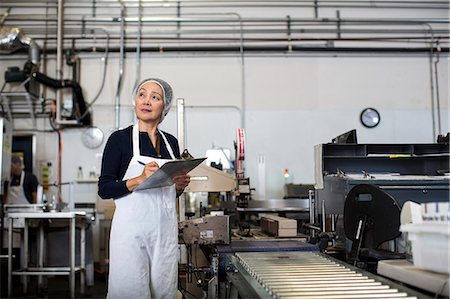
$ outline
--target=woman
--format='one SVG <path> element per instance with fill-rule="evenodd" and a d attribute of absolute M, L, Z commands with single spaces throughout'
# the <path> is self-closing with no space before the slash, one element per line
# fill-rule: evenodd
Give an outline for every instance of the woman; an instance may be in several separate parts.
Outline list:
<path fill-rule="evenodd" d="M 110 256 L 108 290 L 107 298 L 146 298 L 175 298 L 177 289 L 178 231 L 176 212 L 176 195 L 181 193 L 189 183 L 189 176 L 183 175 L 176 177 L 172 186 L 138 191 L 133 191 L 136 187 L 150 176 L 163 164 L 171 159 L 180 158 L 179 146 L 175 137 L 159 130 L 158 126 L 170 109 L 172 98 L 172 89 L 168 83 L 160 79 L 146 79 L 139 84 L 133 93 L 133 101 L 138 122 L 132 126 L 115 132 L 109 138 L 104 150 L 101 175 L 99 179 L 99 196 L 104 199 L 115 198 L 116 211 L 113 218 L 110 239 Z"/>

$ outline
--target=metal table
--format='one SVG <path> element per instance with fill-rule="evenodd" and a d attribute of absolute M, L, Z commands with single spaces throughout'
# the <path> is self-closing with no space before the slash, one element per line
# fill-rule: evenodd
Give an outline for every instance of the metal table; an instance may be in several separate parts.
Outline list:
<path fill-rule="evenodd" d="M 80 271 L 80 292 L 84 295 L 85 273 L 85 212 L 19 212 L 7 214 L 9 226 L 8 231 L 8 297 L 11 297 L 12 283 L 12 275 L 21 275 L 25 277 L 24 282 L 24 292 L 27 292 L 27 280 L 26 276 L 31 275 L 35 275 L 39 276 L 38 284 L 42 285 L 42 275 L 69 275 L 70 293 L 71 298 L 75 298 L 75 273 Z M 53 219 L 69 220 L 70 233 L 70 262 L 68 267 L 44 267 L 44 228 L 43 221 Z M 23 239 L 24 259 L 23 263 L 24 268 L 16 271 L 12 271 L 12 259 L 13 219 L 24 219 L 24 224 Z M 28 267 L 28 230 L 29 220 L 39 220 L 38 246 L 39 248 L 38 267 Z M 81 224 L 80 241 L 80 265 L 75 266 L 75 230 L 77 221 Z"/>

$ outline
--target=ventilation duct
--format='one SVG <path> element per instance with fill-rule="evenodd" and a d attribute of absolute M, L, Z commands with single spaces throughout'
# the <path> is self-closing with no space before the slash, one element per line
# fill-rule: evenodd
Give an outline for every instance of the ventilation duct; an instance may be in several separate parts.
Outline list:
<path fill-rule="evenodd" d="M 30 76 L 38 82 L 46 86 L 56 89 L 70 88 L 73 90 L 74 98 L 74 107 L 76 107 L 76 111 L 73 112 L 72 119 L 76 119 L 80 125 L 85 126 L 91 126 L 92 124 L 91 114 L 87 110 L 88 108 L 85 101 L 84 97 L 82 93 L 82 89 L 78 82 L 71 80 L 56 80 L 45 75 L 39 72 L 33 72 Z"/>
<path fill-rule="evenodd" d="M 40 59 L 40 51 L 39 47 L 35 41 L 23 33 L 20 28 L 12 27 L 0 27 L 0 54 L 10 54 L 20 49 L 25 47 L 29 48 L 29 59 L 34 65 L 39 65 Z"/>

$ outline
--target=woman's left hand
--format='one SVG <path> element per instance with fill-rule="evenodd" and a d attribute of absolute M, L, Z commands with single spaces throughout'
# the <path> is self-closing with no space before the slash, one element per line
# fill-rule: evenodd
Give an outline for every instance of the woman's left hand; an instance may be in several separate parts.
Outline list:
<path fill-rule="evenodd" d="M 178 175 L 173 178 L 177 192 L 178 191 L 182 191 L 184 190 L 186 186 L 188 186 L 190 182 L 190 176 L 188 175 Z"/>

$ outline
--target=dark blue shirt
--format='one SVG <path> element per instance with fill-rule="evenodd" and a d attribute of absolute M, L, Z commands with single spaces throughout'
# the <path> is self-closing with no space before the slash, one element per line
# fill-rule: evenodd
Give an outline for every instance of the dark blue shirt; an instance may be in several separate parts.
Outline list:
<path fill-rule="evenodd" d="M 132 140 L 132 125 L 124 129 L 119 130 L 111 134 L 105 146 L 102 159 L 102 166 L 98 184 L 98 194 L 102 199 L 119 198 L 131 193 L 126 186 L 126 181 L 122 180 L 124 176 L 133 155 Z M 167 149 L 163 138 L 160 138 L 160 157 L 157 156 L 157 153 L 147 133 L 145 132 L 139 132 L 140 144 L 140 154 L 144 156 L 150 156 L 155 158 L 172 159 Z M 168 141 L 176 158 L 180 158 L 180 153 L 177 140 L 173 135 L 163 132 Z"/>

